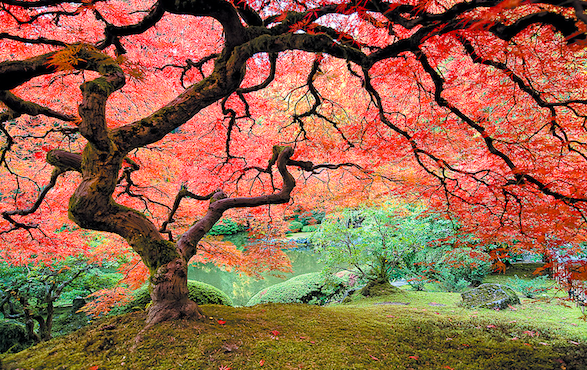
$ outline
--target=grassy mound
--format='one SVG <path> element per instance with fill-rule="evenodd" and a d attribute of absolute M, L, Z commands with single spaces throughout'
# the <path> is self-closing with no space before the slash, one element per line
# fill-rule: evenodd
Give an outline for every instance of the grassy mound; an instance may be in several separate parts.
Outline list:
<path fill-rule="evenodd" d="M 322 305 L 340 297 L 353 285 L 349 283 L 349 274 L 339 273 L 328 278 L 317 272 L 300 275 L 292 278 L 282 283 L 276 284 L 265 289 L 259 292 L 248 301 L 247 306 L 269 303 L 302 303 Z"/>
<path fill-rule="evenodd" d="M 144 312 L 138 312 L 105 319 L 70 335 L 28 349 L 22 352 L 1 357 L 4 369 L 109 369 L 219 369 L 223 368 L 242 369 L 450 369 L 458 370 L 493 369 L 587 369 L 587 324 L 577 318 L 579 311 L 550 302 L 525 299 L 516 310 L 468 310 L 457 306 L 461 295 L 449 293 L 427 293 L 406 291 L 400 295 L 366 298 L 350 304 L 325 307 L 299 304 L 271 304 L 237 308 L 217 305 L 201 306 L 208 317 L 205 321 L 185 320 L 159 324 L 142 334 L 142 340 L 136 346 L 135 338 L 144 325 Z"/>

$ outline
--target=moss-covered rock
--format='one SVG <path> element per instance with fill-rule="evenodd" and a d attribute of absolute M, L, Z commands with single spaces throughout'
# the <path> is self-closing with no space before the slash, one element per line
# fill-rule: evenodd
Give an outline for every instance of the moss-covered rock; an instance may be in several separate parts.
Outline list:
<path fill-rule="evenodd" d="M 232 300 L 223 292 L 219 289 L 209 284 L 197 281 L 188 280 L 188 294 L 190 299 L 200 305 L 205 304 L 216 304 L 229 306 L 233 306 Z M 124 306 L 115 313 L 125 313 L 140 309 L 144 309 L 151 300 L 147 286 L 144 286 L 135 291 L 133 300 Z"/>
<path fill-rule="evenodd" d="M 28 338 L 25 327 L 21 324 L 17 322 L 1 320 L 0 323 L 0 354 L 9 351 L 14 352 L 18 352 L 28 347 L 33 344 L 33 341 Z"/>
<path fill-rule="evenodd" d="M 353 286 L 356 282 L 356 277 L 351 273 L 345 272 L 327 277 L 317 272 L 300 275 L 283 282 L 267 288 L 259 292 L 248 301 L 247 306 L 251 306 L 266 303 L 304 303 L 309 304 L 322 305 L 334 300 L 342 298 L 344 292 Z"/>
<path fill-rule="evenodd" d="M 468 308 L 504 309 L 511 305 L 520 304 L 520 301 L 516 293 L 510 288 L 506 286 L 498 284 L 483 284 L 478 287 L 470 290 L 461 294 L 462 300 L 461 306 Z"/>

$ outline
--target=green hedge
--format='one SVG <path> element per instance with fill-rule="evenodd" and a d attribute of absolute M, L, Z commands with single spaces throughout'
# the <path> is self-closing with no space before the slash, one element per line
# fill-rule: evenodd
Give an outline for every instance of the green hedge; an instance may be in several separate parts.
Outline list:
<path fill-rule="evenodd" d="M 223 292 L 219 289 L 209 284 L 197 281 L 188 280 L 188 290 L 189 298 L 200 305 L 205 304 L 217 304 L 229 306 L 233 306 L 232 300 Z M 134 299 L 115 313 L 124 313 L 139 309 L 144 309 L 147 304 L 151 302 L 151 298 L 147 286 L 143 286 L 134 292 Z"/>
<path fill-rule="evenodd" d="M 312 232 L 316 231 L 319 227 L 318 225 L 305 225 L 307 226 L 303 226 L 301 230 L 303 232 Z"/>

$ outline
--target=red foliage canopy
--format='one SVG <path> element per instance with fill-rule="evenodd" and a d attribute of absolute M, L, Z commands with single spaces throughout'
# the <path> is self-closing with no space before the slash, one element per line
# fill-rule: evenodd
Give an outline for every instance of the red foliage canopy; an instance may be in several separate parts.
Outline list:
<path fill-rule="evenodd" d="M 10 0 L 1 2 L 0 129 L 2 136 L 1 236 L 4 256 L 14 260 L 74 253 L 87 249 L 88 230 L 108 231 L 124 237 L 154 273 L 169 261 L 144 240 L 159 242 L 183 234 L 176 244 L 179 257 L 190 260 L 203 236 L 225 211 L 246 207 L 241 217 L 267 215 L 267 209 L 253 206 L 290 203 L 292 193 L 297 204 L 345 204 L 394 196 L 416 198 L 446 212 L 486 241 L 517 240 L 535 249 L 584 240 L 587 194 L 584 172 L 587 163 L 586 130 L 587 106 L 585 37 L 587 1 L 402 0 L 314 1 L 207 0 L 175 1 L 57 0 Z"/>

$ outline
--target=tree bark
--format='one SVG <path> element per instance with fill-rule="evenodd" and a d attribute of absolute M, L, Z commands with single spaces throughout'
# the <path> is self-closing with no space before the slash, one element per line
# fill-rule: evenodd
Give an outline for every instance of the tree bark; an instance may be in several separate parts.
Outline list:
<path fill-rule="evenodd" d="M 148 327 L 155 324 L 155 323 L 183 318 L 192 318 L 199 319 L 203 318 L 203 313 L 196 303 L 190 300 L 188 296 L 187 279 L 187 263 L 183 257 L 178 257 L 165 265 L 160 267 L 154 276 L 151 277 L 152 288 L 151 293 L 152 302 L 149 308 L 146 322 Z"/>

